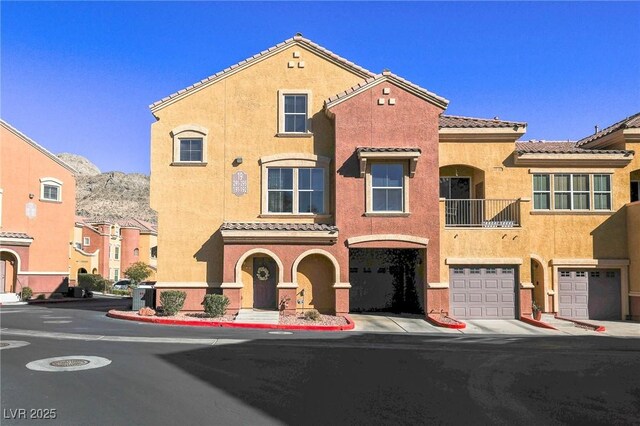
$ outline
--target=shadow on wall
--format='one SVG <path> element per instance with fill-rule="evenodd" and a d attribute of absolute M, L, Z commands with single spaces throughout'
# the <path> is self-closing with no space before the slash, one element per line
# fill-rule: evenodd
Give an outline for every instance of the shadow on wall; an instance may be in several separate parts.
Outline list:
<path fill-rule="evenodd" d="M 223 265 L 223 243 L 221 231 L 217 230 L 214 234 L 212 234 L 196 253 L 193 255 L 197 262 L 206 262 L 206 279 L 207 283 L 221 283 L 223 280 L 223 273 L 222 269 Z"/>
<path fill-rule="evenodd" d="M 593 258 L 610 259 L 623 259 L 628 258 L 627 241 L 627 226 L 626 219 L 627 207 L 624 206 L 608 218 L 591 232 L 593 239 Z"/>

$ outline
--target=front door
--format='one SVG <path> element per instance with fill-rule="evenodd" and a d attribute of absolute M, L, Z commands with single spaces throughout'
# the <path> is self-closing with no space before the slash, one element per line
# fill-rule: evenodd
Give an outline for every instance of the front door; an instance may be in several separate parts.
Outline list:
<path fill-rule="evenodd" d="M 253 307 L 257 309 L 277 309 L 276 299 L 277 269 L 277 265 L 273 259 L 264 257 L 257 257 L 253 259 Z"/>

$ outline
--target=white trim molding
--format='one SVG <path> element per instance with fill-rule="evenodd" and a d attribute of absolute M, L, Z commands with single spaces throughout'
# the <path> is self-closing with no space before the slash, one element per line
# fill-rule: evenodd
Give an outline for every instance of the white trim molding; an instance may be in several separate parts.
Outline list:
<path fill-rule="evenodd" d="M 376 152 L 358 151 L 357 155 L 358 157 L 360 169 L 360 177 L 364 177 L 367 172 L 367 162 L 370 161 L 384 160 L 391 161 L 400 161 L 409 160 L 409 177 L 414 177 L 418 160 L 422 153 L 418 151 L 411 151 L 403 152 L 405 151 L 393 152 Z"/>
<path fill-rule="evenodd" d="M 544 165 L 553 166 L 566 166 L 613 167 L 623 167 L 630 163 L 633 159 L 634 155 L 630 153 L 602 153 L 604 154 L 588 153 L 560 154 L 540 153 L 522 153 L 524 154 L 514 155 L 514 164 L 520 166 L 540 166 Z"/>
<path fill-rule="evenodd" d="M 33 238 L 20 238 L 4 237 L 0 237 L 0 244 L 5 244 L 15 246 L 30 246 L 33 241 Z"/>
<path fill-rule="evenodd" d="M 448 289 L 450 286 L 449 282 L 435 282 L 433 283 L 427 283 L 427 288 L 440 289 Z"/>
<path fill-rule="evenodd" d="M 445 258 L 445 264 L 450 265 L 522 265 L 524 261 L 520 258 Z"/>
<path fill-rule="evenodd" d="M 426 247 L 429 243 L 429 239 L 425 238 L 408 235 L 398 234 L 374 234 L 370 235 L 352 237 L 346 240 L 347 246 L 350 246 L 364 243 L 373 242 L 391 241 L 400 242 L 411 243 L 421 245 Z"/>
<path fill-rule="evenodd" d="M 315 254 L 323 256 L 329 260 L 333 264 L 334 270 L 334 278 L 335 284 L 340 282 L 340 267 L 339 263 L 335 257 L 330 253 L 324 250 L 320 249 L 311 249 L 304 252 L 297 257 L 292 266 L 292 281 L 297 287 L 298 283 L 297 277 L 298 267 L 301 261 L 308 256 L 314 255 Z"/>
<path fill-rule="evenodd" d="M 201 165 L 206 165 L 207 163 L 208 142 L 207 138 L 209 132 L 207 128 L 197 124 L 186 124 L 175 127 L 170 133 L 173 141 L 173 155 L 171 165 L 180 165 L 185 166 L 192 165 L 196 166 Z M 180 161 L 180 138 L 191 139 L 202 139 L 202 161 Z"/>
<path fill-rule="evenodd" d="M 245 260 L 252 255 L 257 254 L 261 254 L 266 255 L 271 258 L 275 261 L 278 267 L 278 283 L 284 282 L 284 269 L 283 264 L 279 257 L 273 252 L 267 249 L 263 248 L 256 248 L 247 251 L 241 256 L 236 263 L 235 268 L 235 283 L 241 287 L 232 287 L 235 288 L 243 288 L 242 275 L 242 266 Z"/>

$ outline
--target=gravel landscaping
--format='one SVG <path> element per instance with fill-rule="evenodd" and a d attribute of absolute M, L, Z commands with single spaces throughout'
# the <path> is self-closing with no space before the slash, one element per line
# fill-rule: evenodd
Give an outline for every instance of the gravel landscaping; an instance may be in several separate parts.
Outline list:
<path fill-rule="evenodd" d="M 342 326 L 348 324 L 347 320 L 341 316 L 323 315 L 321 314 L 319 319 L 315 321 L 303 318 L 305 317 L 301 314 L 291 315 L 282 315 L 281 313 L 280 317 L 279 324 L 292 325 L 309 325 L 332 326 Z"/>

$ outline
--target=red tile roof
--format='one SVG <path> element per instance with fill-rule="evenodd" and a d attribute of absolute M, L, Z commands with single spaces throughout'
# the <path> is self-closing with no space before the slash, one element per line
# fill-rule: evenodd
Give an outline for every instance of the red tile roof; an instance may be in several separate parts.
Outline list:
<path fill-rule="evenodd" d="M 6 238 L 25 239 L 33 239 L 28 234 L 20 232 L 0 232 L 0 238 Z"/>
<path fill-rule="evenodd" d="M 338 228 L 333 225 L 310 223 L 274 223 L 252 222 L 224 222 L 221 227 L 221 231 L 232 230 L 266 231 L 320 231 L 337 232 Z"/>
<path fill-rule="evenodd" d="M 507 121 L 498 119 L 497 117 L 493 119 L 487 119 L 470 117 L 449 115 L 441 115 L 439 125 L 440 128 L 503 128 L 526 127 L 528 123 L 524 122 Z"/>
<path fill-rule="evenodd" d="M 416 147 L 359 147 L 355 150 L 358 152 L 416 152 L 421 153 L 421 149 Z"/>
<path fill-rule="evenodd" d="M 639 112 L 624 119 L 594 134 L 579 140 L 576 145 L 578 146 L 582 146 L 595 141 L 607 135 L 619 130 L 626 128 L 640 128 L 640 112 Z"/>
<path fill-rule="evenodd" d="M 577 146 L 576 142 L 568 141 L 531 141 L 527 142 L 515 142 L 515 150 L 517 154 L 536 153 L 563 154 L 634 154 L 634 151 L 624 150 L 606 150 L 582 148 Z"/>

